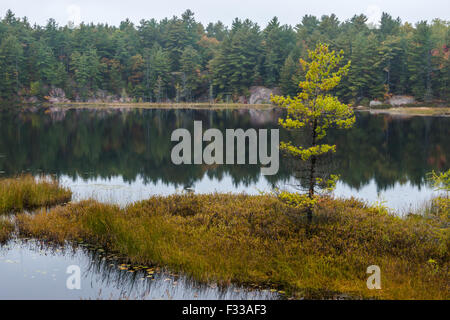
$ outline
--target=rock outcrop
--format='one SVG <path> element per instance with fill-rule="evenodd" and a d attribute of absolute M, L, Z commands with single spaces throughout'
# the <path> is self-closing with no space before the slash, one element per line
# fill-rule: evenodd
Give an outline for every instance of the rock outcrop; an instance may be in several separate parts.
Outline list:
<path fill-rule="evenodd" d="M 372 107 L 376 107 L 384 104 L 383 103 L 383 102 L 376 100 L 372 100 L 371 102 L 370 100 L 369 106 Z"/>
<path fill-rule="evenodd" d="M 269 104 L 271 103 L 270 98 L 271 98 L 271 94 L 276 95 L 280 95 L 281 93 L 279 89 L 277 88 L 272 88 L 274 89 L 264 87 L 262 86 L 254 86 L 250 88 L 250 94 L 249 103 L 252 104 Z"/>
<path fill-rule="evenodd" d="M 407 104 L 411 104 L 415 103 L 415 101 L 414 97 L 411 96 L 399 95 L 396 96 L 394 95 L 386 101 L 389 104 L 393 106 L 398 106 Z"/>
<path fill-rule="evenodd" d="M 70 100 L 66 98 L 66 96 L 64 90 L 60 88 L 52 88 L 49 93 L 48 97 L 48 101 L 51 103 L 65 103 L 70 102 Z"/>

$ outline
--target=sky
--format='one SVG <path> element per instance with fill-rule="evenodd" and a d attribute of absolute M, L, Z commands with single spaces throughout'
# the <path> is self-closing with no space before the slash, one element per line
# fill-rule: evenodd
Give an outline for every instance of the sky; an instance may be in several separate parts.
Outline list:
<path fill-rule="evenodd" d="M 248 18 L 264 27 L 272 17 L 277 16 L 282 23 L 295 26 L 306 13 L 318 16 L 334 13 L 343 21 L 350 18 L 355 14 L 365 13 L 371 23 L 377 23 L 383 11 L 390 13 L 394 17 L 398 16 L 404 21 L 415 23 L 421 20 L 431 21 L 435 18 L 450 20 L 450 0 L 336 0 L 222 0 L 218 1 L 206 0 L 101 0 L 94 1 L 84 0 L 1 0 L 0 5 L 0 14 L 2 17 L 9 8 L 19 17 L 27 17 L 32 24 L 45 25 L 49 18 L 54 18 L 60 25 L 64 25 L 69 21 L 73 21 L 76 25 L 82 22 L 107 23 L 111 25 L 116 25 L 128 18 L 137 25 L 141 19 L 149 19 L 154 18 L 158 20 L 175 15 L 179 16 L 187 9 L 191 9 L 195 14 L 196 20 L 206 24 L 220 20 L 229 26 L 235 17 L 243 19 Z"/>

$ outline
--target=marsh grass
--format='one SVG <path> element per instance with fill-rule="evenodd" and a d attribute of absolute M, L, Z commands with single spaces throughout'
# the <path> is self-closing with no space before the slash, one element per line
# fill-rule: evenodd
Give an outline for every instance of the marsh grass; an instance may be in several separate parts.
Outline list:
<path fill-rule="evenodd" d="M 7 241 L 11 236 L 14 231 L 14 225 L 11 221 L 3 219 L 0 218 L 0 244 L 1 244 Z"/>
<path fill-rule="evenodd" d="M 57 207 L 49 211 L 33 215 L 21 214 L 16 219 L 21 234 L 62 243 L 67 240 L 90 242 L 127 257 L 132 264 L 156 264 L 167 267 L 176 272 L 183 272 L 200 281 L 216 281 L 220 284 L 235 283 L 245 285 L 276 288 L 294 297 L 325 298 L 327 292 L 345 293 L 353 297 L 396 299 L 449 299 L 449 233 L 444 224 L 448 222 L 448 214 L 399 218 L 377 207 L 373 208 L 354 199 L 346 200 L 321 198 L 315 210 L 313 223 L 309 224 L 303 217 L 304 213 L 287 206 L 274 197 L 267 195 L 254 196 L 223 194 L 199 195 L 188 194 L 163 197 L 159 195 L 123 208 L 113 205 L 102 204 L 91 200 Z M 381 269 L 382 290 L 368 290 L 366 284 L 367 277 L 366 270 L 369 265 L 378 265 Z"/>
<path fill-rule="evenodd" d="M 5 214 L 24 210 L 28 210 L 40 207 L 47 207 L 67 202 L 71 200 L 71 192 L 69 189 L 61 187 L 55 179 L 46 177 L 47 178 L 42 177 L 37 179 L 30 175 L 24 175 L 14 178 L 6 178 L 0 179 L 0 214 Z"/>

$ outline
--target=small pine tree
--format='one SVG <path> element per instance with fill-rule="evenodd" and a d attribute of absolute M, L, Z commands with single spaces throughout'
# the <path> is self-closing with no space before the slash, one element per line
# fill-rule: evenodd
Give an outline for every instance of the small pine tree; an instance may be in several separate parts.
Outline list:
<path fill-rule="evenodd" d="M 310 63 L 300 58 L 300 63 L 306 72 L 305 79 L 298 84 L 301 90 L 294 98 L 279 96 L 272 97 L 272 101 L 279 106 L 287 109 L 287 119 L 279 119 L 279 124 L 288 129 L 306 129 L 311 142 L 306 146 L 295 146 L 290 142 L 281 142 L 279 148 L 308 164 L 308 173 L 307 177 L 308 187 L 308 197 L 304 200 L 308 210 L 308 220 L 312 221 L 312 206 L 315 201 L 315 195 L 317 187 L 323 185 L 324 181 L 317 175 L 317 161 L 320 156 L 336 151 L 336 145 L 319 144 L 320 140 L 324 138 L 328 129 L 333 126 L 339 128 L 351 128 L 356 120 L 354 114 L 349 106 L 340 102 L 337 97 L 331 95 L 332 90 L 338 85 L 342 77 L 348 73 L 350 66 L 350 62 L 343 67 L 338 67 L 343 58 L 343 51 L 336 55 L 335 51 L 330 51 L 327 45 L 318 43 L 315 50 L 309 51 Z M 337 176 L 331 175 L 329 180 L 324 182 L 329 187 L 335 184 Z"/>

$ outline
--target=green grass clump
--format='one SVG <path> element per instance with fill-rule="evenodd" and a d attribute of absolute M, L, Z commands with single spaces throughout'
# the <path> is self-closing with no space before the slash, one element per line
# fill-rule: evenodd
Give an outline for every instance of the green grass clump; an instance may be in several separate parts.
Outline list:
<path fill-rule="evenodd" d="M 51 206 L 67 202 L 71 200 L 71 192 L 69 189 L 61 187 L 55 179 L 45 178 L 36 179 L 30 175 L 25 175 L 15 178 L 8 178 L 0 179 L 0 214 L 5 214 L 13 212 L 18 212 L 24 210 L 28 210 L 40 207 Z"/>
<path fill-rule="evenodd" d="M 132 263 L 166 266 L 177 272 L 184 272 L 199 281 L 217 281 L 223 284 L 232 283 L 272 287 L 282 290 L 295 297 L 326 297 L 326 293 L 346 293 L 356 297 L 395 299 L 449 299 L 449 248 L 448 215 L 397 217 L 378 207 L 370 207 L 356 200 L 338 200 L 330 198 L 320 198 L 314 211 L 314 220 L 309 224 L 301 211 L 288 206 L 275 197 L 268 195 L 253 196 L 224 194 L 198 195 L 188 195 L 157 196 L 123 208 L 91 201 L 70 204 L 34 215 L 21 214 L 17 218 L 18 227 L 22 235 L 61 242 L 68 240 L 85 241 L 125 255 Z M 381 269 L 382 290 L 369 290 L 366 285 L 367 277 L 366 270 L 369 265 L 378 265 Z"/>
<path fill-rule="evenodd" d="M 14 230 L 14 224 L 11 222 L 7 220 L 0 219 L 0 244 L 6 242 L 10 237 Z"/>

